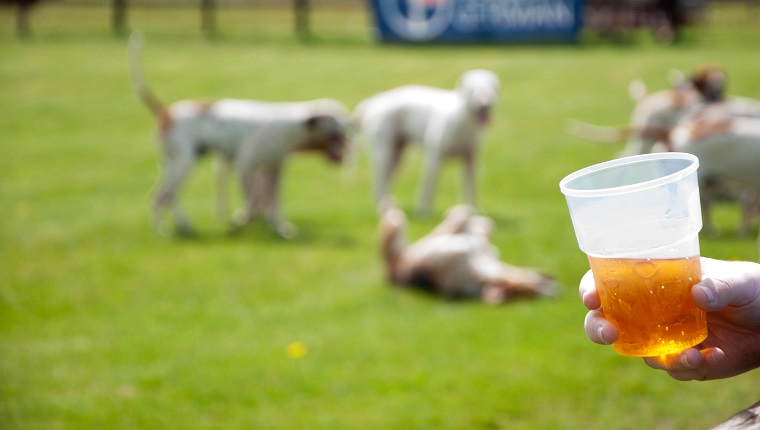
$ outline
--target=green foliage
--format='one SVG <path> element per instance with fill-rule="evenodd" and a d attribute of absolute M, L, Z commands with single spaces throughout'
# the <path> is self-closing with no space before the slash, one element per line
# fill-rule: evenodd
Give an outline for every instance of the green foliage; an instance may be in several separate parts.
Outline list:
<path fill-rule="evenodd" d="M 158 237 L 149 226 L 149 201 L 159 170 L 150 117 L 131 92 L 127 74 L 125 40 L 109 35 L 107 9 L 44 6 L 35 12 L 32 37 L 18 41 L 11 33 L 12 14 L 0 9 L 0 257 L 0 427 L 11 429 L 251 429 L 337 429 L 483 428 L 634 429 L 707 428 L 757 400 L 758 372 L 710 383 L 681 383 L 587 340 L 581 327 L 585 313 L 574 290 L 588 265 L 577 247 L 558 181 L 570 171 L 613 157 L 622 146 L 588 143 L 564 134 L 565 120 L 577 118 L 602 124 L 625 124 L 632 108 L 626 90 L 629 80 L 642 77 L 651 88 L 663 88 L 670 68 L 690 69 L 704 62 L 722 63 L 729 71 L 731 93 L 760 98 L 760 68 L 754 44 L 760 35 L 758 28 L 719 24 L 690 31 L 683 46 L 658 46 L 646 33 L 635 34 L 633 43 L 588 42 L 578 46 L 378 46 L 364 41 L 365 16 L 359 11 L 315 12 L 314 41 L 300 44 L 290 32 L 290 15 L 281 11 L 226 11 L 219 21 L 220 34 L 210 42 L 198 34 L 196 10 L 134 9 L 129 24 L 146 32 L 145 65 L 148 78 L 162 99 L 235 97 L 285 101 L 334 96 L 351 107 L 372 93 L 411 82 L 451 88 L 466 68 L 492 68 L 503 80 L 503 100 L 481 153 L 480 207 L 498 223 L 494 240 L 507 262 L 546 269 L 565 286 L 559 299 L 519 302 L 500 307 L 449 301 L 391 287 L 384 279 L 375 241 L 376 225 L 366 159 L 360 160 L 356 177 L 346 182 L 339 170 L 312 156 L 297 156 L 288 164 L 283 187 L 283 212 L 301 229 L 298 238 L 283 242 L 258 223 L 235 236 L 214 216 L 211 163 L 202 162 L 184 188 L 183 200 L 200 234 L 196 239 Z M 726 201 L 718 209 L 719 237 L 702 239 L 703 254 L 720 258 L 758 260 L 754 239 L 735 237 L 739 216 L 735 205 Z M 414 239 L 430 229 L 447 207 L 458 201 L 459 167 L 451 164 L 442 172 L 432 220 L 411 216 L 410 234 Z M 411 212 L 419 177 L 420 154 L 411 153 L 393 189 L 403 207 Z"/>

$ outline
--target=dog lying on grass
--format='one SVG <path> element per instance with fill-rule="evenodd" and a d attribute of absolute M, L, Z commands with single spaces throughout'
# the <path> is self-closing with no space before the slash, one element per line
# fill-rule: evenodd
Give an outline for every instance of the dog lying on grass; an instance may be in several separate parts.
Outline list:
<path fill-rule="evenodd" d="M 360 103 L 355 112 L 355 117 L 370 145 L 371 162 L 374 169 L 374 195 L 377 206 L 387 196 L 391 180 L 405 148 L 411 143 L 416 142 L 422 146 L 424 165 L 418 203 L 418 209 L 422 215 L 430 215 L 434 190 L 441 163 L 447 158 L 459 158 L 464 166 L 463 201 L 475 206 L 475 158 L 482 131 L 491 118 L 491 112 L 498 100 L 500 83 L 496 74 L 486 70 L 472 70 L 465 73 L 459 80 L 455 91 L 421 86 L 405 86 L 378 94 Z"/>
<path fill-rule="evenodd" d="M 474 208 L 468 205 L 459 205 L 449 210 L 445 218 L 432 232 L 413 243 L 407 243 L 405 228 L 406 218 L 404 212 L 386 200 L 382 204 L 379 231 L 380 248 L 388 279 L 394 284 L 416 288 L 453 298 L 465 298 L 478 297 L 486 303 L 499 304 L 520 297 L 554 296 L 557 292 L 557 286 L 553 280 L 532 269 L 512 266 L 499 260 L 498 251 L 489 241 L 493 225 L 492 219 L 476 214 Z"/>
<path fill-rule="evenodd" d="M 158 232 L 165 232 L 162 216 L 165 211 L 172 210 L 176 227 L 180 233 L 192 233 L 191 223 L 178 203 L 178 191 L 198 158 L 209 152 L 215 152 L 223 161 L 219 170 L 218 210 L 226 213 L 226 192 L 222 188 L 227 165 L 237 170 L 246 205 L 241 215 L 233 221 L 233 226 L 239 228 L 249 222 L 254 215 L 262 214 L 276 234 L 288 238 L 295 234 L 295 228 L 280 216 L 278 193 L 281 173 L 286 160 L 293 152 L 304 151 L 320 152 L 333 162 L 340 163 L 347 148 L 347 129 L 350 122 L 350 113 L 341 103 L 330 99 L 288 103 L 269 103 L 257 101 L 226 99 L 210 102 L 186 100 L 166 106 L 158 100 L 145 82 L 140 63 L 142 40 L 137 34 L 130 38 L 130 72 L 134 90 L 156 119 L 161 151 L 165 162 L 164 174 L 153 201 L 153 220 Z"/>

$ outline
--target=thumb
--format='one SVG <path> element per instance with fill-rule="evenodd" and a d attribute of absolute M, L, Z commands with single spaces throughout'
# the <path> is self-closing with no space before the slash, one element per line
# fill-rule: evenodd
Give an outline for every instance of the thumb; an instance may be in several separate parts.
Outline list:
<path fill-rule="evenodd" d="M 732 285 L 726 281 L 710 278 L 706 278 L 692 288 L 692 296 L 695 303 L 698 307 L 706 311 L 711 312 L 719 311 L 731 303 L 733 298 Z"/>
<path fill-rule="evenodd" d="M 740 307 L 760 302 L 760 264 L 744 262 L 716 262 L 703 259 L 708 264 L 709 268 L 704 279 L 692 288 L 692 295 L 696 305 L 707 311 L 718 311 L 730 305 Z"/>

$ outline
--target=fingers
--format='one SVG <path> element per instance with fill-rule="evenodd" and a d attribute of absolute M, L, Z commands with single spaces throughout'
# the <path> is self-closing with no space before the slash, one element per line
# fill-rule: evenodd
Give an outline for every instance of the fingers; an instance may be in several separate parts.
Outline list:
<path fill-rule="evenodd" d="M 599 309 L 601 306 L 601 302 L 594 283 L 592 272 L 589 270 L 581 279 L 579 287 L 579 294 L 583 304 L 587 309 L 592 310 Z"/>
<path fill-rule="evenodd" d="M 719 348 L 707 348 L 701 351 L 694 348 L 690 348 L 675 354 L 643 358 L 646 364 L 655 369 L 664 370 L 673 378 L 680 381 L 699 380 L 703 380 L 712 379 L 711 375 L 715 374 L 721 365 L 725 360 L 725 353 Z"/>
<path fill-rule="evenodd" d="M 611 344 L 617 340 L 618 334 L 617 328 L 610 322 L 604 318 L 604 315 L 601 309 L 596 309 L 587 313 L 584 323 L 584 328 L 589 339 L 597 344 L 607 345 Z"/>
<path fill-rule="evenodd" d="M 605 319 L 601 306 L 601 302 L 594 283 L 592 272 L 589 270 L 582 278 L 579 287 L 579 294 L 585 307 L 591 311 L 587 313 L 584 323 L 584 328 L 589 339 L 598 344 L 607 345 L 611 344 L 618 339 L 618 330 L 612 323 Z"/>

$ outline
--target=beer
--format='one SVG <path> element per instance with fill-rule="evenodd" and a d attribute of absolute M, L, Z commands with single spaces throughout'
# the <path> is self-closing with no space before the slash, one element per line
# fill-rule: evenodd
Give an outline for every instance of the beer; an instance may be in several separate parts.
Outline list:
<path fill-rule="evenodd" d="M 653 356 L 675 353 L 698 344 L 707 337 L 706 313 L 694 304 L 690 288 L 701 280 L 701 269 L 699 256 L 675 259 L 646 259 L 602 258 L 589 256 L 589 261 L 600 298 L 605 317 L 617 326 L 620 335 L 613 345 L 618 353 L 629 356 Z"/>

